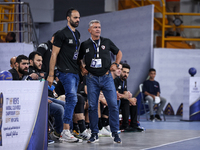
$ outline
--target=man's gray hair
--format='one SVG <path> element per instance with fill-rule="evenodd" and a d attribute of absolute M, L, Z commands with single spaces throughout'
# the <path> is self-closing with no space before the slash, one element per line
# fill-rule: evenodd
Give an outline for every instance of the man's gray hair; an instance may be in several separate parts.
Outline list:
<path fill-rule="evenodd" d="M 99 20 L 91 20 L 89 23 L 89 29 L 91 25 L 92 26 L 93 23 L 97 23 L 101 24 Z"/>

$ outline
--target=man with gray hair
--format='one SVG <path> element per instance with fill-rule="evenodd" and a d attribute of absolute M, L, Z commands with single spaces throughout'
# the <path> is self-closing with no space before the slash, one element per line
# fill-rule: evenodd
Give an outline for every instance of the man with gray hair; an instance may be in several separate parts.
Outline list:
<path fill-rule="evenodd" d="M 81 43 L 81 46 L 79 52 L 78 60 L 81 70 L 85 74 L 87 74 L 86 79 L 89 107 L 89 112 L 90 126 L 92 133 L 91 137 L 88 141 L 88 143 L 93 143 L 99 140 L 98 135 L 99 130 L 98 127 L 98 100 L 100 91 L 102 91 L 107 101 L 109 110 L 109 121 L 113 139 L 114 137 L 114 142 L 121 143 L 121 139 L 120 139 L 118 134 L 119 126 L 119 112 L 117 103 L 116 98 L 117 100 L 117 95 L 113 79 L 110 70 L 116 70 L 120 62 L 122 57 L 122 53 L 115 45 L 110 39 L 101 37 L 101 25 L 99 20 L 92 20 L 89 24 L 89 28 L 88 30 L 91 35 L 89 39 Z M 116 59 L 115 63 L 111 64 L 110 52 L 116 55 Z M 81 61 L 85 55 L 85 62 L 86 66 L 84 68 Z"/>

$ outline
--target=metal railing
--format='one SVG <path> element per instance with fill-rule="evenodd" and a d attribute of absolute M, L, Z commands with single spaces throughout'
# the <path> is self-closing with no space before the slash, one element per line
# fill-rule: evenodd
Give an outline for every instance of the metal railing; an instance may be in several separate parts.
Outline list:
<path fill-rule="evenodd" d="M 199 28 L 200 30 L 200 26 L 187 25 L 183 25 L 183 24 L 179 26 L 171 25 L 166 25 L 166 15 L 171 15 L 188 16 L 200 16 L 200 13 L 176 13 L 166 12 L 165 1 L 163 0 L 161 0 L 161 3 L 162 7 L 161 7 L 154 5 L 156 11 L 161 13 L 162 15 L 162 21 L 161 21 L 158 19 L 154 17 L 154 21 L 159 25 L 160 25 L 161 28 L 162 26 L 162 48 L 166 47 L 165 46 L 165 41 L 200 41 L 200 39 L 198 38 L 178 38 L 172 37 L 174 38 L 166 37 L 165 36 L 165 32 L 167 28 L 190 28 L 194 29 L 195 28 Z M 152 1 L 148 0 L 139 0 L 141 1 L 134 0 L 130 0 L 138 7 L 143 6 L 151 4 L 155 4 Z M 199 6 L 199 3 L 198 4 Z"/>
<path fill-rule="evenodd" d="M 200 30 L 200 26 L 186 25 L 174 26 L 176 25 L 166 25 L 165 20 L 165 15 L 172 15 L 187 16 L 185 15 L 190 16 L 200 16 L 200 13 L 174 13 L 166 12 L 165 4 L 164 0 L 160 0 L 162 1 L 162 8 L 163 6 L 162 13 L 162 17 L 163 15 L 162 20 L 162 48 L 166 47 L 165 46 L 165 41 L 200 41 L 200 39 L 198 38 L 175 38 L 165 37 L 165 32 L 166 28 L 199 28 Z"/>
<path fill-rule="evenodd" d="M 0 17 L 0 26 L 3 27 L 0 32 L 0 35 L 5 35 L 5 33 L 11 32 L 15 32 L 16 34 L 16 38 L 17 42 L 33 43 L 33 44 L 35 48 L 39 45 L 38 40 L 36 32 L 36 30 L 32 15 L 29 3 L 23 2 L 0 2 L 0 7 L 5 7 L 5 9 L 10 6 L 13 5 L 15 6 L 15 10 L 14 12 L 2 11 L 0 13 L 1 17 L 3 15 L 8 16 L 13 14 L 14 16 L 14 20 L 10 21 L 6 21 Z M 5 27 L 9 25 L 13 25 L 13 30 L 7 27 Z"/>

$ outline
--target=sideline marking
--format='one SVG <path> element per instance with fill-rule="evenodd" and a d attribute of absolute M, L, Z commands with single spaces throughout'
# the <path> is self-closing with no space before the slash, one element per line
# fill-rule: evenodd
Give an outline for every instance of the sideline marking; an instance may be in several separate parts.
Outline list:
<path fill-rule="evenodd" d="M 177 143 L 185 141 L 187 141 L 200 138 L 200 136 L 192 138 L 191 138 L 177 141 L 164 144 L 152 147 L 143 149 L 140 150 L 148 150 L 154 148 L 156 148 L 168 145 Z"/>

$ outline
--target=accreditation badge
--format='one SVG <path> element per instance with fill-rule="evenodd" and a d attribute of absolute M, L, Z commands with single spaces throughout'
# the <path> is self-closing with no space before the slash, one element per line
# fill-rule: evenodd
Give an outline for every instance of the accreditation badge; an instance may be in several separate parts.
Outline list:
<path fill-rule="evenodd" d="M 92 59 L 90 67 L 95 68 L 101 68 L 102 66 L 101 59 Z"/>
<path fill-rule="evenodd" d="M 78 56 L 78 51 L 74 52 L 73 60 L 77 60 Z"/>

